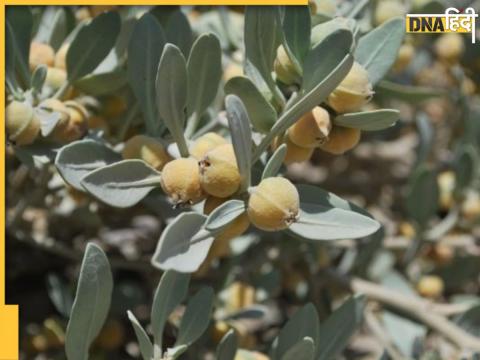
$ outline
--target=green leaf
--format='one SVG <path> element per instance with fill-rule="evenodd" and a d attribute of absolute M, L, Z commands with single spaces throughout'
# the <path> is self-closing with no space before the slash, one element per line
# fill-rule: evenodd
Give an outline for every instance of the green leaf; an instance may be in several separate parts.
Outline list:
<path fill-rule="evenodd" d="M 119 154 L 115 153 L 112 149 L 101 143 L 93 140 L 81 140 L 70 143 L 59 150 L 55 159 L 55 165 L 60 174 L 65 181 L 76 189 L 83 191 L 84 189 L 81 184 L 81 180 L 92 171 L 120 160 L 121 158 Z"/>
<path fill-rule="evenodd" d="M 188 85 L 187 108 L 187 116 L 191 116 L 194 112 L 198 119 L 213 101 L 217 93 L 222 74 L 221 51 L 219 40 L 214 34 L 203 34 L 194 43 L 189 57 L 187 66 L 188 70 Z"/>
<path fill-rule="evenodd" d="M 405 20 L 402 18 L 393 18 L 373 30 L 360 38 L 355 54 L 356 60 L 368 71 L 370 82 L 374 85 L 378 83 L 387 73 L 396 60 L 397 54 L 405 35 Z"/>
<path fill-rule="evenodd" d="M 213 231 L 221 230 L 245 212 L 245 205 L 244 201 L 232 199 L 225 202 L 213 210 L 211 214 L 208 217 L 205 226 L 206 230 Z"/>
<path fill-rule="evenodd" d="M 458 326 L 474 336 L 480 337 L 480 305 L 475 305 L 462 314 L 456 317 L 455 322 Z"/>
<path fill-rule="evenodd" d="M 162 350 L 162 341 L 164 328 L 169 316 L 173 311 L 184 299 L 187 293 L 190 279 L 190 275 L 169 270 L 163 274 L 156 290 L 152 306 L 151 316 L 152 330 L 155 340 L 155 344 Z"/>
<path fill-rule="evenodd" d="M 203 287 L 192 297 L 188 303 L 180 324 L 178 335 L 175 346 L 184 345 L 189 345 L 196 341 L 205 331 L 210 321 L 210 318 L 213 307 L 214 293 L 213 289 L 209 287 Z"/>
<path fill-rule="evenodd" d="M 40 66 L 37 66 L 32 75 L 31 80 L 31 86 L 33 91 L 38 94 L 40 93 L 43 87 L 46 78 L 47 72 L 47 66 L 43 65 L 38 65 Z"/>
<path fill-rule="evenodd" d="M 310 49 L 311 23 L 310 10 L 308 6 L 285 6 L 285 14 L 283 22 L 283 32 L 288 52 L 292 54 L 301 66 Z"/>
<path fill-rule="evenodd" d="M 47 6 L 43 12 L 40 21 L 39 27 L 35 36 L 35 41 L 50 44 L 56 52 L 61 46 L 68 34 L 68 29 L 66 9 L 60 6 Z"/>
<path fill-rule="evenodd" d="M 441 96 L 446 95 L 445 90 L 436 88 L 421 87 L 417 86 L 404 85 L 384 80 L 381 80 L 377 85 L 375 89 L 376 91 L 376 95 L 384 96 L 389 98 L 393 98 L 415 104 L 437 97 Z"/>
<path fill-rule="evenodd" d="M 287 145 L 285 144 L 281 144 L 276 150 L 270 158 L 267 163 L 263 171 L 262 175 L 262 179 L 263 179 L 270 177 L 276 177 L 282 165 L 286 155 L 287 149 Z"/>
<path fill-rule="evenodd" d="M 107 95 L 119 90 L 126 85 L 128 81 L 126 72 L 122 69 L 119 68 L 112 71 L 97 74 L 93 73 L 86 76 L 82 78 L 75 82 L 75 88 L 93 96 L 98 96 Z"/>
<path fill-rule="evenodd" d="M 225 84 L 225 94 L 234 94 L 240 98 L 247 110 L 250 119 L 255 130 L 264 133 L 268 133 L 277 119 L 277 115 L 276 111 L 267 99 L 262 94 L 260 91 L 248 77 L 239 76 L 231 79 Z"/>
<path fill-rule="evenodd" d="M 189 57 L 190 49 L 192 47 L 193 37 L 192 30 L 190 26 L 189 22 L 185 14 L 180 10 L 178 10 L 171 13 L 168 17 L 165 29 L 167 41 L 177 46 L 181 50 L 185 57 Z"/>
<path fill-rule="evenodd" d="M 10 39 L 12 48 L 15 55 L 15 61 L 18 68 L 18 73 L 22 83 L 25 87 L 25 89 L 30 87 L 30 81 L 29 58 L 30 46 L 33 24 L 33 17 L 29 6 L 8 6 L 5 11 L 6 15 L 6 25 L 10 27 L 10 31 L 11 35 Z"/>
<path fill-rule="evenodd" d="M 185 59 L 179 48 L 171 44 L 167 44 L 164 48 L 160 60 L 156 77 L 156 95 L 158 112 L 176 142 L 183 157 L 188 157 L 188 149 L 184 135 L 185 115 L 187 100 L 187 68 Z"/>
<path fill-rule="evenodd" d="M 329 241 L 348 238 L 353 239 L 364 237 L 374 233 L 380 228 L 380 224 L 375 220 L 361 213 L 354 208 L 353 211 L 347 208 L 350 204 L 344 201 L 348 205 L 339 207 L 341 199 L 334 195 L 314 186 L 304 185 L 296 186 L 300 196 L 300 208 L 299 219 L 290 226 L 288 231 L 304 239 Z"/>
<path fill-rule="evenodd" d="M 151 360 L 153 356 L 153 346 L 146 332 L 131 311 L 127 311 L 128 317 L 133 327 L 139 346 L 140 350 L 143 360 Z"/>
<path fill-rule="evenodd" d="M 16 76 L 16 65 L 15 67 L 16 60 L 15 41 L 13 32 L 12 28 L 8 22 L 5 25 L 5 79 L 8 91 L 12 94 L 16 92 L 19 87 Z"/>
<path fill-rule="evenodd" d="M 355 296 L 350 298 L 346 301 L 327 318 L 327 320 L 320 325 L 317 347 L 317 352 L 316 359 L 321 360 L 330 360 L 335 358 L 346 346 L 350 338 L 360 325 L 363 317 L 363 310 L 365 303 L 363 296 Z"/>
<path fill-rule="evenodd" d="M 239 97 L 235 95 L 227 95 L 225 102 L 229 127 L 232 138 L 232 142 L 239 171 L 241 177 L 240 192 L 245 191 L 250 186 L 251 180 L 252 150 L 252 135 L 250 127 L 250 121 L 245 107 Z"/>
<path fill-rule="evenodd" d="M 353 41 L 352 33 L 348 30 L 343 29 L 339 29 L 327 37 L 313 48 L 309 52 L 305 60 L 304 66 L 303 83 L 302 85 L 303 91 L 308 92 L 312 90 L 325 79 L 326 76 L 333 70 L 340 60 L 346 56 Z"/>
<path fill-rule="evenodd" d="M 158 136 L 162 134 L 163 130 L 163 125 L 157 114 L 155 91 L 155 82 L 159 61 L 166 41 L 163 29 L 153 15 L 146 13 L 137 22 L 130 37 L 128 48 L 128 79 L 142 110 L 147 131 L 147 135 L 154 136 Z"/>
<path fill-rule="evenodd" d="M 151 261 L 154 267 L 164 270 L 173 270 L 184 273 L 191 273 L 196 271 L 205 259 L 212 244 L 214 239 L 213 235 L 204 229 L 204 227 L 207 217 L 203 215 L 193 212 L 185 212 L 176 217 L 164 230 L 159 241 L 156 249 Z"/>
<path fill-rule="evenodd" d="M 472 183 L 475 177 L 477 169 L 477 157 L 475 149 L 472 145 L 467 145 L 463 144 L 456 158 L 455 165 L 455 183 L 456 191 L 462 191 L 469 187 Z"/>
<path fill-rule="evenodd" d="M 230 329 L 223 337 L 217 347 L 216 354 L 216 360 L 234 360 L 238 347 L 238 339 L 234 329 Z"/>
<path fill-rule="evenodd" d="M 105 203 L 111 206 L 122 208 L 133 206 L 143 199 L 153 189 L 160 187 L 160 173 L 141 160 L 124 160 L 113 164 L 105 166 L 91 172 L 81 180 L 81 184 L 89 193 Z"/>
<path fill-rule="evenodd" d="M 438 201 L 439 191 L 436 176 L 436 172 L 425 166 L 420 166 L 412 175 L 409 182 L 408 191 L 406 201 L 407 215 L 417 222 L 421 227 L 425 227 L 427 223 L 435 214 L 438 208 Z"/>
<path fill-rule="evenodd" d="M 34 108 L 34 112 L 40 121 L 40 131 L 43 137 L 49 136 L 55 129 L 57 125 L 62 118 L 62 114 L 60 112 L 52 111 L 48 111 L 44 109 L 40 108 Z"/>
<path fill-rule="evenodd" d="M 68 79 L 71 83 L 93 71 L 103 60 L 107 56 L 114 46 L 121 27 L 121 23 L 119 14 L 115 12 L 107 12 L 99 15 L 81 29 L 77 34 L 70 45 L 67 54 L 66 59 Z"/>
<path fill-rule="evenodd" d="M 88 243 L 80 271 L 76 295 L 67 328 L 65 342 L 65 349 L 68 360 L 87 360 L 89 357 L 89 347 L 102 328 L 108 314 L 113 286 L 112 276 L 108 260 L 102 249 L 93 243 Z"/>
<path fill-rule="evenodd" d="M 278 27 L 278 9 L 273 6 L 247 6 L 245 12 L 244 38 L 245 44 L 245 57 L 258 71 L 263 79 L 272 91 L 275 86 L 272 76 L 273 66 L 277 48 L 279 44 L 279 39 L 277 31 Z"/>
<path fill-rule="evenodd" d="M 300 359 L 305 360 L 313 360 L 315 353 L 315 345 L 313 340 L 309 337 L 305 337 L 290 348 L 284 355 L 280 360 L 296 360 Z"/>
<path fill-rule="evenodd" d="M 338 125 L 351 128 L 357 128 L 366 131 L 375 131 L 385 129 L 394 125 L 399 117 L 399 110 L 384 109 L 379 110 L 351 113 L 340 115 L 334 118 L 333 122 Z"/>
<path fill-rule="evenodd" d="M 55 274 L 53 272 L 47 276 L 47 289 L 49 297 L 56 309 L 60 314 L 66 318 L 70 317 L 71 310 L 73 303 L 73 297 L 68 283 Z"/>
<path fill-rule="evenodd" d="M 309 337 L 315 344 L 319 339 L 319 323 L 318 314 L 313 304 L 309 303 L 297 311 L 282 329 L 278 335 L 276 347 L 273 351 L 273 360 L 279 359 L 283 359 L 290 349 L 295 346 L 298 342 L 302 341 L 305 337 Z"/>

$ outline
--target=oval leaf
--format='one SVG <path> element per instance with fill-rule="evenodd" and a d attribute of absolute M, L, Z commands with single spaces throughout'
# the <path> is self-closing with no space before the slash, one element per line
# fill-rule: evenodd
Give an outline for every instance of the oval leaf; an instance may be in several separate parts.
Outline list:
<path fill-rule="evenodd" d="M 406 202 L 407 211 L 410 217 L 413 219 L 422 227 L 426 226 L 429 219 L 436 213 L 438 206 L 438 201 L 439 191 L 436 176 L 436 172 L 426 167 L 422 166 L 415 171 L 410 180 Z"/>
<path fill-rule="evenodd" d="M 477 158 L 476 154 L 475 149 L 472 145 L 463 145 L 457 157 L 455 164 L 455 186 L 457 191 L 462 191 L 467 188 L 471 184 L 474 179 L 477 167 Z"/>
<path fill-rule="evenodd" d="M 93 140 L 80 140 L 69 144 L 60 149 L 57 154 L 55 161 L 55 165 L 60 174 L 67 183 L 78 190 L 84 191 L 81 181 L 84 177 L 92 171 L 120 160 L 120 155 L 116 153 L 110 148 L 103 144 Z"/>
<path fill-rule="evenodd" d="M 377 110 L 364 112 L 350 113 L 345 114 L 335 117 L 334 123 L 341 126 L 352 128 L 357 128 L 364 131 L 375 131 L 384 129 L 393 126 L 399 118 L 399 110 L 383 109 L 381 110 Z"/>
<path fill-rule="evenodd" d="M 397 54 L 405 35 L 405 20 L 402 18 L 394 18 L 384 23 L 360 38 L 355 54 L 356 60 L 368 71 L 370 82 L 374 85 L 380 81 L 387 73 L 397 58 Z"/>
<path fill-rule="evenodd" d="M 217 348 L 216 352 L 216 356 L 217 360 L 234 360 L 238 347 L 238 339 L 236 335 L 235 330 L 230 329 L 224 336 L 221 340 Z"/>
<path fill-rule="evenodd" d="M 206 216 L 192 212 L 187 212 L 179 215 L 166 227 L 162 234 L 152 259 L 152 265 L 157 268 L 164 270 L 175 270 L 179 272 L 186 273 L 195 272 L 200 266 L 205 259 L 213 242 L 214 238 L 208 231 L 204 230 L 204 225 L 206 221 Z"/>
<path fill-rule="evenodd" d="M 160 173 L 141 160 L 124 160 L 98 169 L 91 172 L 81 180 L 81 185 L 91 194 L 100 200 L 109 205 L 122 208 L 133 206 L 143 199 L 150 191 L 160 186 Z"/>
<path fill-rule="evenodd" d="M 278 173 L 282 165 L 286 155 L 287 151 L 287 145 L 285 144 L 281 144 L 283 145 L 279 146 L 268 161 L 266 165 L 262 174 L 262 179 L 266 179 L 265 178 L 277 176 Z"/>
<path fill-rule="evenodd" d="M 305 360 L 313 360 L 315 353 L 315 346 L 313 340 L 309 337 L 305 337 L 305 338 L 296 343 L 294 346 L 289 349 L 281 359 L 284 360 L 296 360 L 300 359 Z"/>
<path fill-rule="evenodd" d="M 205 228 L 210 231 L 216 231 L 222 229 L 236 219 L 240 215 L 245 212 L 245 203 L 240 200 L 229 200 L 217 207 L 212 212 L 208 217 L 205 226 Z"/>
<path fill-rule="evenodd" d="M 118 35 L 120 31 L 121 23 L 119 14 L 115 12 L 107 12 L 99 15 L 81 29 L 77 34 L 70 45 L 67 54 L 66 59 L 68 78 L 71 83 L 93 71 L 103 60 L 109 53 L 114 46 Z"/>
<path fill-rule="evenodd" d="M 390 81 L 383 80 L 378 83 L 376 87 L 376 95 L 393 98 L 415 104 L 424 101 L 428 100 L 432 98 L 438 97 L 446 94 L 445 90 L 436 88 L 431 88 L 398 84 Z"/>
<path fill-rule="evenodd" d="M 89 356 L 88 354 L 90 345 L 100 331 L 106 319 L 110 305 L 113 283 L 109 262 L 105 254 L 97 245 L 91 243 L 87 245 L 80 272 L 76 295 L 67 328 L 65 343 L 65 349 L 68 360 L 86 360 Z"/>
<path fill-rule="evenodd" d="M 166 25 L 166 35 L 168 42 L 176 45 L 182 52 L 185 56 L 189 56 L 190 48 L 192 47 L 193 37 L 192 30 L 189 23 L 187 16 L 180 10 L 176 10 L 171 13 L 168 17 Z"/>
<path fill-rule="evenodd" d="M 6 24 L 10 29 L 9 46 L 13 51 L 18 72 L 22 83 L 27 89 L 30 85 L 29 57 L 31 36 L 33 25 L 33 17 L 29 6 L 9 6 L 5 8 Z"/>
<path fill-rule="evenodd" d="M 153 346 L 146 332 L 131 311 L 127 311 L 128 317 L 133 327 L 138 343 L 143 360 L 151 360 L 153 356 Z"/>
<path fill-rule="evenodd" d="M 287 6 L 285 9 L 285 14 L 283 22 L 283 32 L 288 51 L 292 54 L 299 63 L 302 64 L 310 48 L 311 22 L 310 10 L 309 6 Z"/>

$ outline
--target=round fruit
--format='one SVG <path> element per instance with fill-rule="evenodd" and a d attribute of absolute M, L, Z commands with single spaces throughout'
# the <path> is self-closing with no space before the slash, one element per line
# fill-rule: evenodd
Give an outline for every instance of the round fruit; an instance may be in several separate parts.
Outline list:
<path fill-rule="evenodd" d="M 291 224 L 297 220 L 299 209 L 299 195 L 297 190 L 293 184 L 287 179 L 280 177 L 271 177 L 261 181 L 261 183 L 252 190 L 250 196 L 248 203 L 248 215 L 251 223 L 262 230 L 271 231 L 282 230 L 288 228 Z"/>
<path fill-rule="evenodd" d="M 231 144 L 225 144 L 214 148 L 208 152 L 199 163 L 200 167 L 200 180 L 203 190 L 210 195 L 222 198 L 228 197 L 234 194 L 239 188 L 241 180 L 233 147 Z"/>
<path fill-rule="evenodd" d="M 87 133 L 88 129 L 88 119 L 89 115 L 87 110 L 80 104 L 74 101 L 66 101 L 64 103 L 68 116 L 68 120 L 64 125 L 58 124 L 53 133 L 53 138 L 57 141 L 64 143 L 72 142 L 81 138 Z"/>
<path fill-rule="evenodd" d="M 49 98 L 41 102 L 39 106 L 41 108 L 50 111 L 54 111 L 59 113 L 62 115 L 57 126 L 58 127 L 66 126 L 68 122 L 69 118 L 69 112 L 67 108 L 64 103 L 57 99 L 53 98 Z"/>
<path fill-rule="evenodd" d="M 28 145 L 33 143 L 37 137 L 40 131 L 40 122 L 30 104 L 26 102 L 13 101 L 6 107 L 5 114 L 6 131 L 9 141 L 17 145 Z"/>
<path fill-rule="evenodd" d="M 210 132 L 203 135 L 196 140 L 193 144 L 189 150 L 190 154 L 197 159 L 200 160 L 211 150 L 215 148 L 220 145 L 226 144 L 227 142 L 223 137 L 213 132 Z"/>
<path fill-rule="evenodd" d="M 154 168 L 158 170 L 162 170 L 166 163 L 172 160 L 172 159 L 161 143 L 153 138 L 143 135 L 136 135 L 128 140 L 125 144 L 122 154 L 124 159 L 141 159 Z"/>
<path fill-rule="evenodd" d="M 235 312 L 237 311 L 253 305 L 255 301 L 256 292 L 254 287 L 246 283 L 239 281 L 235 281 L 226 289 L 226 293 L 227 297 L 225 307 L 227 311 L 231 312 Z"/>
<path fill-rule="evenodd" d="M 67 44 L 62 45 L 55 55 L 54 62 L 54 67 L 66 70 L 67 66 L 66 65 L 66 58 L 68 50 L 70 44 L 66 43 Z"/>
<path fill-rule="evenodd" d="M 250 224 L 247 214 L 243 213 L 237 217 L 234 221 L 224 228 L 220 234 L 215 237 L 215 241 L 210 252 L 214 252 L 217 257 L 221 257 L 228 256 L 230 252 L 230 240 L 231 240 L 244 233 L 248 228 Z M 221 198 L 210 196 L 206 199 L 204 206 L 204 214 L 209 215 L 212 211 L 225 202 L 230 199 L 225 198 Z"/>
<path fill-rule="evenodd" d="M 193 204 L 201 200 L 203 196 L 203 193 L 200 184 L 199 166 L 196 160 L 192 158 L 180 158 L 169 162 L 165 165 L 162 171 L 161 181 L 161 185 L 166 194 L 170 196 L 175 205 Z"/>
<path fill-rule="evenodd" d="M 278 79 L 283 83 L 287 85 L 290 85 L 295 83 L 299 80 L 299 76 L 283 45 L 280 45 L 277 50 L 277 55 L 274 64 L 274 69 Z"/>
<path fill-rule="evenodd" d="M 377 6 L 375 10 L 375 22 L 377 26 L 395 17 L 401 16 L 404 17 L 407 11 L 404 5 L 400 1 L 396 0 L 381 0 L 383 1 L 378 1 Z"/>
<path fill-rule="evenodd" d="M 224 82 L 228 82 L 231 79 L 235 77 L 243 76 L 244 75 L 242 66 L 234 62 L 230 62 L 226 67 L 223 73 L 223 78 Z"/>
<path fill-rule="evenodd" d="M 30 43 L 29 64 L 30 68 L 32 71 L 39 65 L 53 66 L 54 60 L 55 54 L 53 49 L 50 45 L 34 41 Z"/>
<path fill-rule="evenodd" d="M 404 70 L 410 63 L 413 58 L 415 51 L 414 45 L 407 43 L 404 44 L 402 44 L 398 52 L 396 61 L 395 62 L 393 66 L 394 71 L 400 72 Z"/>
<path fill-rule="evenodd" d="M 329 137 L 328 141 L 324 144 L 319 147 L 325 151 L 336 155 L 340 155 L 351 149 L 357 145 L 360 140 L 361 132 L 359 129 L 342 127 L 340 126 L 334 126 L 331 131 Z"/>
<path fill-rule="evenodd" d="M 55 90 L 59 89 L 67 80 L 67 74 L 65 70 L 52 67 L 49 67 L 47 71 L 46 79 L 45 80 L 45 84 L 52 89 Z"/>
<path fill-rule="evenodd" d="M 287 145 L 287 149 L 284 161 L 283 161 L 285 165 L 289 165 L 293 163 L 298 163 L 306 161 L 310 159 L 314 151 L 314 148 L 306 148 L 298 146 L 291 141 L 288 136 L 283 138 L 283 142 Z M 273 145 L 273 149 L 278 148 L 282 143 L 281 138 L 277 137 L 274 141 Z"/>
<path fill-rule="evenodd" d="M 425 275 L 427 276 L 422 276 L 417 284 L 417 290 L 419 294 L 425 297 L 434 298 L 439 297 L 443 293 L 444 289 L 444 283 L 442 279 L 438 276 L 434 275 Z"/>
<path fill-rule="evenodd" d="M 442 35 L 435 41 L 434 48 L 435 52 L 440 59 L 448 63 L 456 63 L 460 58 L 463 54 L 465 50 L 465 45 L 461 34 L 455 33 L 447 33 Z"/>
<path fill-rule="evenodd" d="M 350 112 L 358 110 L 370 100 L 373 94 L 372 86 L 369 80 L 367 72 L 359 63 L 355 62 L 347 75 L 338 86 L 330 95 L 328 98 L 328 104 L 336 111 L 340 113 Z"/>
<path fill-rule="evenodd" d="M 288 138 L 296 145 L 306 148 L 313 148 L 322 145 L 328 138 L 332 126 L 329 113 L 321 107 L 315 107 L 312 111 L 305 114 L 292 126 L 288 129 Z"/>

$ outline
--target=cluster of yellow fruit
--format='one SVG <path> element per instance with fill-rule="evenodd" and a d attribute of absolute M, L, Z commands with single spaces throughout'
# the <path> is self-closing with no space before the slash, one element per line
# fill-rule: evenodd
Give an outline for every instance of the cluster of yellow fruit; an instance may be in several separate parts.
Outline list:
<path fill-rule="evenodd" d="M 332 121 L 330 113 L 323 107 L 317 106 L 310 112 L 301 117 L 294 125 L 290 127 L 284 136 L 275 140 L 273 147 L 276 148 L 284 142 L 287 146 L 287 151 L 285 159 L 286 164 L 306 161 L 311 157 L 315 148 L 319 148 L 327 152 L 338 155 L 342 154 L 356 146 L 359 142 L 361 133 L 359 129 L 339 126 Z M 328 106 L 339 114 L 357 111 L 371 99 L 373 92 L 367 72 L 359 63 L 355 62 L 347 75 L 334 91 L 330 95 L 327 100 Z M 289 66 L 293 66 L 286 53 L 279 51 L 277 56 L 275 69 L 281 81 L 291 82 L 290 74 L 294 73 Z"/>
<path fill-rule="evenodd" d="M 45 81 L 45 84 L 53 90 L 59 89 L 67 80 L 66 63 L 66 56 L 68 49 L 68 44 L 62 45 L 59 50 L 55 53 L 54 49 L 49 45 L 44 43 L 33 41 L 30 47 L 29 64 L 31 71 L 34 71 L 37 66 L 42 65 L 47 65 L 47 73 Z"/>
<path fill-rule="evenodd" d="M 59 120 L 49 137 L 53 141 L 61 143 L 67 143 L 78 139 L 84 136 L 88 129 L 87 119 L 89 118 L 88 110 L 76 101 L 70 100 L 63 102 L 54 98 L 50 98 L 39 104 L 39 108 L 43 110 L 58 112 L 60 116 Z M 41 127 L 41 121 L 39 116 L 33 106 L 27 101 L 18 101 L 14 100 L 8 105 L 5 112 L 6 124 L 6 130 L 9 142 L 16 145 L 28 145 L 33 143 L 39 136 Z"/>

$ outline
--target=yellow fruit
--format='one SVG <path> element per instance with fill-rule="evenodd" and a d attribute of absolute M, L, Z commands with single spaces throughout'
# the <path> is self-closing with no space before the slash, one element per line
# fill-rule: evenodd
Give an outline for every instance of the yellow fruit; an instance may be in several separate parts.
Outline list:
<path fill-rule="evenodd" d="M 452 171 L 444 171 L 438 175 L 437 180 L 439 188 L 439 205 L 442 210 L 447 210 L 451 208 L 454 203 L 454 199 L 453 194 L 454 192 L 456 179 L 455 178 L 455 173 Z"/>
<path fill-rule="evenodd" d="M 209 253 L 211 253 L 217 257 L 224 257 L 229 255 L 230 251 L 229 245 L 231 240 L 240 235 L 244 233 L 248 228 L 250 223 L 247 215 L 248 214 L 244 213 L 239 216 L 230 224 L 227 227 L 223 229 L 221 233 L 215 237 L 215 240 Z M 204 206 L 204 214 L 209 215 L 212 211 L 225 202 L 229 200 L 228 198 L 220 198 L 212 196 L 208 196 L 206 200 Z"/>
<path fill-rule="evenodd" d="M 243 76 L 243 67 L 238 64 L 234 62 L 230 62 L 226 67 L 223 73 L 223 78 L 224 82 L 226 82 L 234 77 Z"/>
<path fill-rule="evenodd" d="M 286 51 L 282 44 L 277 48 L 277 55 L 274 64 L 274 69 L 278 79 L 284 84 L 289 85 L 296 83 L 299 79 L 299 75 L 295 68 Z"/>
<path fill-rule="evenodd" d="M 461 85 L 461 87 L 463 94 L 468 95 L 474 95 L 477 89 L 477 85 L 476 84 L 471 78 L 467 77 L 465 77 L 462 82 Z"/>
<path fill-rule="evenodd" d="M 273 231 L 282 230 L 288 228 L 291 224 L 297 220 L 299 209 L 299 195 L 297 190 L 293 184 L 287 179 L 280 177 L 273 177 L 262 180 L 251 192 L 248 204 L 248 215 L 251 223 L 262 230 L 269 231 Z"/>
<path fill-rule="evenodd" d="M 461 212 L 463 216 L 466 220 L 472 221 L 480 219 L 480 193 L 473 191 L 468 191 L 464 200 L 461 206 Z"/>
<path fill-rule="evenodd" d="M 226 308 L 228 312 L 235 312 L 250 306 L 255 303 L 255 288 L 249 284 L 238 281 L 234 281 L 226 290 Z"/>
<path fill-rule="evenodd" d="M 434 275 L 426 275 L 422 276 L 417 284 L 417 290 L 419 294 L 425 297 L 434 298 L 438 297 L 443 294 L 444 288 L 444 283 L 442 279 L 438 276 Z"/>
<path fill-rule="evenodd" d="M 367 72 L 359 63 L 355 62 L 347 75 L 338 86 L 330 95 L 328 98 L 328 104 L 336 111 L 340 113 L 350 112 L 358 110 L 370 100 L 373 94 L 372 86 L 369 80 Z"/>
<path fill-rule="evenodd" d="M 440 244 L 435 244 L 430 250 L 428 253 L 429 257 L 433 259 L 437 264 L 441 265 L 445 265 L 451 263 L 455 255 L 453 249 L 449 246 L 444 244 L 438 243 Z"/>
<path fill-rule="evenodd" d="M 407 222 L 401 222 L 399 226 L 399 233 L 403 236 L 410 239 L 414 238 L 416 234 L 416 231 L 414 227 L 411 223 Z"/>
<path fill-rule="evenodd" d="M 314 148 L 324 143 L 328 138 L 332 126 L 329 113 L 321 107 L 317 106 L 310 112 L 304 115 L 292 126 L 288 129 L 288 137 L 295 145 L 306 148 Z"/>
<path fill-rule="evenodd" d="M 331 131 L 327 142 L 320 146 L 321 149 L 325 151 L 336 155 L 340 155 L 351 149 L 357 145 L 360 140 L 361 135 L 361 131 L 359 129 L 342 127 L 340 126 L 333 126 Z"/>
<path fill-rule="evenodd" d="M 435 52 L 440 59 L 448 63 L 456 63 L 460 58 L 463 54 L 465 50 L 465 46 L 464 41 L 461 34 L 455 33 L 447 33 L 439 36 L 439 38 L 435 41 L 434 48 Z"/>
<path fill-rule="evenodd" d="M 69 118 L 69 112 L 67 108 L 64 103 L 57 99 L 53 98 L 49 98 L 41 102 L 39 105 L 40 108 L 50 111 L 53 111 L 57 112 L 61 114 L 61 118 L 58 123 L 57 126 L 58 127 L 66 126 L 68 122 Z"/>
<path fill-rule="evenodd" d="M 396 61 L 395 62 L 393 66 L 393 70 L 397 72 L 400 72 L 404 70 L 410 63 L 413 58 L 415 51 L 414 45 L 407 43 L 403 44 L 402 44 L 398 52 Z"/>
<path fill-rule="evenodd" d="M 203 196 L 203 192 L 200 183 L 200 176 L 198 162 L 192 158 L 181 158 L 168 162 L 163 168 L 161 180 L 161 185 L 166 194 L 170 196 L 175 205 L 180 205 L 193 204 L 201 200 Z"/>
<path fill-rule="evenodd" d="M 5 123 L 8 140 L 14 144 L 19 145 L 28 145 L 33 143 L 37 137 L 40 131 L 40 122 L 35 114 L 31 105 L 25 102 L 13 101 L 5 108 Z"/>
<path fill-rule="evenodd" d="M 54 61 L 55 54 L 53 49 L 50 45 L 34 41 L 30 43 L 29 64 L 30 68 L 32 71 L 39 65 L 45 65 L 49 67 L 53 65 Z"/>
<path fill-rule="evenodd" d="M 210 132 L 203 135 L 196 140 L 191 147 L 189 151 L 192 156 L 198 160 L 200 160 L 211 150 L 215 148 L 220 145 L 226 144 L 227 142 L 223 137 L 213 132 Z"/>
<path fill-rule="evenodd" d="M 86 7 L 79 7 L 75 12 L 75 17 L 78 22 L 85 21 L 91 19 L 91 15 L 89 9 Z"/>
<path fill-rule="evenodd" d="M 166 163 L 172 160 L 172 159 L 162 144 L 153 138 L 143 135 L 136 135 L 128 140 L 125 144 L 122 154 L 124 159 L 141 159 L 154 168 L 158 170 L 162 170 Z"/>
<path fill-rule="evenodd" d="M 287 149 L 284 161 L 284 164 L 287 165 L 294 163 L 298 163 L 306 161 L 310 159 L 314 151 L 314 148 L 306 148 L 295 145 L 289 138 L 288 135 L 281 140 L 278 136 L 274 141 L 272 147 L 274 150 L 280 146 L 283 142 L 287 145 Z"/>
<path fill-rule="evenodd" d="M 239 189 L 240 183 L 240 176 L 233 147 L 231 144 L 225 144 L 214 148 L 208 152 L 199 163 L 200 167 L 200 182 L 204 191 L 210 195 L 222 198 L 228 197 L 234 194 Z"/>
<path fill-rule="evenodd" d="M 377 6 L 375 10 L 375 23 L 377 26 L 395 17 L 399 16 L 403 17 L 407 14 L 407 10 L 401 1 L 395 0 L 383 0 L 377 2 Z"/>
<path fill-rule="evenodd" d="M 54 67 L 66 70 L 66 58 L 68 50 L 70 44 L 66 44 L 62 45 L 55 55 L 54 62 Z"/>
<path fill-rule="evenodd" d="M 45 80 L 45 84 L 52 89 L 55 90 L 59 89 L 67 80 L 67 74 L 65 70 L 52 67 L 49 67 L 47 71 L 46 79 Z"/>
<path fill-rule="evenodd" d="M 60 124 L 56 127 L 53 133 L 53 137 L 56 141 L 64 143 L 72 142 L 81 138 L 85 135 L 88 130 L 88 119 L 89 115 L 87 110 L 80 104 L 74 101 L 65 101 L 64 104 L 66 108 L 68 115 L 68 120 L 65 125 Z"/>

